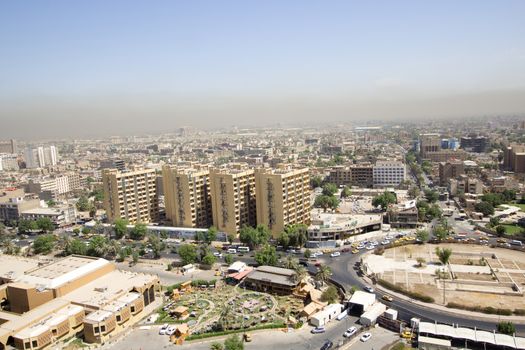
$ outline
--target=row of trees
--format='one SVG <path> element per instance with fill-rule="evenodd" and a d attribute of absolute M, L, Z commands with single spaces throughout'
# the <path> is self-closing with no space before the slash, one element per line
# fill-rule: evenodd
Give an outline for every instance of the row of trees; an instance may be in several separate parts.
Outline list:
<path fill-rule="evenodd" d="M 35 220 L 30 220 L 22 219 L 18 221 L 18 232 L 21 234 L 25 234 L 33 232 L 38 231 L 45 233 L 53 231 L 56 227 L 49 217 L 42 217 Z"/>

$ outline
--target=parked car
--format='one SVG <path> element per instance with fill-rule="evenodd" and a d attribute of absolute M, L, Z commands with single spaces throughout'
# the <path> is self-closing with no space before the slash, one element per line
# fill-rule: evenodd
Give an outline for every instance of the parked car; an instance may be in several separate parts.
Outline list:
<path fill-rule="evenodd" d="M 316 327 L 311 330 L 312 335 L 313 334 L 316 334 L 325 333 L 326 331 L 325 327 Z"/>
<path fill-rule="evenodd" d="M 342 336 L 347 338 L 352 336 L 357 332 L 357 328 L 353 326 L 349 328 L 348 328 Z"/>
<path fill-rule="evenodd" d="M 218 252 L 214 252 L 213 254 L 215 257 L 222 258 L 222 253 Z"/>
<path fill-rule="evenodd" d="M 369 332 L 365 333 L 360 337 L 360 341 L 364 342 L 368 341 L 371 337 L 371 333 L 367 333 Z"/>
<path fill-rule="evenodd" d="M 320 349 L 321 350 L 327 350 L 332 348 L 333 346 L 333 342 L 329 341 L 326 341 Z"/>
<path fill-rule="evenodd" d="M 332 257 L 338 257 L 342 254 L 339 252 L 334 252 L 329 255 Z"/>
<path fill-rule="evenodd" d="M 167 330 L 169 326 L 168 324 L 164 324 L 159 330 L 159 335 L 165 335 Z"/>

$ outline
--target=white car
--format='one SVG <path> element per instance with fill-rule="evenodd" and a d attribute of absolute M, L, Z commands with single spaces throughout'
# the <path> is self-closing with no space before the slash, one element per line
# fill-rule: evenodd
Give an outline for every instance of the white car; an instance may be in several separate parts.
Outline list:
<path fill-rule="evenodd" d="M 359 250 L 366 248 L 365 247 L 365 245 L 363 244 L 359 244 L 356 248 Z"/>
<path fill-rule="evenodd" d="M 386 245 L 390 244 L 390 241 L 389 240 L 385 240 L 381 242 L 382 245 Z"/>
<path fill-rule="evenodd" d="M 168 327 L 165 334 L 170 336 L 174 334 L 176 330 L 176 326 L 171 326 L 169 327 Z"/>
<path fill-rule="evenodd" d="M 375 249 L 375 246 L 371 244 L 369 245 L 367 245 L 366 248 L 367 250 L 371 250 Z"/>
<path fill-rule="evenodd" d="M 338 257 L 342 254 L 339 252 L 334 252 L 329 255 L 332 257 Z"/>
<path fill-rule="evenodd" d="M 159 335 L 165 335 L 168 327 L 168 324 L 164 324 L 159 330 Z"/>
<path fill-rule="evenodd" d="M 215 257 L 222 258 L 222 253 L 218 252 L 214 252 L 213 254 Z"/>
<path fill-rule="evenodd" d="M 348 328 L 343 335 L 343 336 L 347 338 L 352 336 L 353 335 L 357 332 L 357 328 L 353 326 L 349 328 Z"/>
<path fill-rule="evenodd" d="M 364 342 L 368 341 L 371 337 L 371 333 L 367 333 L 369 332 L 365 333 L 360 337 L 360 341 Z"/>

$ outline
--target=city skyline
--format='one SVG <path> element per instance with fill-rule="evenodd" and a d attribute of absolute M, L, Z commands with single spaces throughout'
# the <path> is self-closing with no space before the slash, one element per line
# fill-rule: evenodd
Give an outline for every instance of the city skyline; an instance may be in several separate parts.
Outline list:
<path fill-rule="evenodd" d="M 373 3 L 335 2 L 324 4 L 309 2 L 271 2 L 249 4 L 233 1 L 214 3 L 157 2 L 155 6 L 137 1 L 107 3 L 94 1 L 87 3 L 5 3 L 0 6 L 0 39 L 5 52 L 0 58 L 0 118 L 4 127 L 0 131 L 1 138 L 50 138 L 62 136 L 81 137 L 170 131 L 184 125 L 207 128 L 231 126 L 263 126 L 279 123 L 304 124 L 322 121 L 407 120 L 421 118 L 466 118 L 474 116 L 519 115 L 525 113 L 525 46 L 522 41 L 525 28 L 520 17 L 525 5 L 520 1 L 418 3 L 413 1 Z"/>

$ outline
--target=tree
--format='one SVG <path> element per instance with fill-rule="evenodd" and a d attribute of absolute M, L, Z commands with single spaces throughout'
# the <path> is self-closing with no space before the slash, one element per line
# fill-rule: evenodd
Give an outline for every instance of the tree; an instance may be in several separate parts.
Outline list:
<path fill-rule="evenodd" d="M 108 241 L 106 237 L 99 235 L 97 235 L 92 237 L 89 241 L 88 245 L 87 254 L 91 256 L 100 257 L 104 256 L 107 252 L 108 245 Z"/>
<path fill-rule="evenodd" d="M 372 203 L 373 207 L 381 207 L 384 212 L 390 204 L 393 204 L 397 202 L 397 200 L 396 195 L 390 192 L 386 191 L 384 193 L 373 198 Z"/>
<path fill-rule="evenodd" d="M 211 226 L 206 232 L 205 238 L 204 240 L 207 244 L 211 244 L 214 240 L 215 241 L 217 236 L 218 230 L 215 226 Z"/>
<path fill-rule="evenodd" d="M 48 207 L 55 207 L 57 205 L 56 201 L 55 201 L 51 199 L 52 200 L 48 200 L 46 203 Z"/>
<path fill-rule="evenodd" d="M 292 276 L 292 280 L 295 282 L 300 282 L 308 276 L 308 272 L 304 266 L 300 265 L 299 265 L 297 266 L 296 266 L 294 274 Z"/>
<path fill-rule="evenodd" d="M 126 235 L 127 233 L 127 228 L 128 222 L 126 219 L 118 218 L 114 220 L 114 231 L 116 239 L 120 239 Z"/>
<path fill-rule="evenodd" d="M 480 212 L 485 216 L 489 216 L 494 214 L 494 207 L 491 203 L 486 201 L 481 201 L 483 202 L 476 203 L 475 206 L 474 205 L 476 211 Z"/>
<path fill-rule="evenodd" d="M 321 176 L 317 175 L 312 177 L 310 182 L 313 189 L 314 188 L 321 187 L 323 180 L 323 178 Z"/>
<path fill-rule="evenodd" d="M 342 189 L 340 197 L 343 198 L 347 198 L 351 196 L 351 191 L 349 187 L 348 186 L 344 186 L 344 188 Z"/>
<path fill-rule="evenodd" d="M 499 225 L 497 226 L 496 227 L 496 232 L 499 237 L 503 236 L 505 234 L 506 230 L 504 226 L 503 225 Z"/>
<path fill-rule="evenodd" d="M 216 261 L 217 260 L 215 256 L 210 252 L 209 251 L 202 259 L 202 263 L 206 265 L 213 265 Z"/>
<path fill-rule="evenodd" d="M 53 250 L 56 240 L 55 236 L 50 234 L 46 234 L 44 235 L 39 236 L 34 240 L 33 245 L 33 249 L 36 254 L 48 254 Z"/>
<path fill-rule="evenodd" d="M 129 234 L 130 238 L 134 240 L 143 240 L 147 232 L 147 228 L 146 224 L 138 222 L 139 223 L 136 223 L 133 229 L 132 228 Z"/>
<path fill-rule="evenodd" d="M 232 335 L 225 340 L 224 345 L 224 350 L 244 350 L 244 345 L 242 341 L 239 337 L 238 335 Z"/>
<path fill-rule="evenodd" d="M 236 235 L 234 234 L 228 234 L 227 238 L 230 245 L 231 244 L 232 244 L 236 238 Z"/>
<path fill-rule="evenodd" d="M 260 265 L 265 265 L 276 266 L 278 261 L 275 247 L 271 246 L 267 244 L 260 249 L 260 250 L 255 253 L 255 258 L 256 262 Z"/>
<path fill-rule="evenodd" d="M 132 262 L 133 264 L 137 264 L 139 260 L 139 254 L 137 250 L 135 249 L 133 249 L 131 254 L 132 256 Z"/>
<path fill-rule="evenodd" d="M 148 236 L 148 245 L 151 246 L 152 251 L 154 255 L 155 260 L 156 259 L 160 258 L 161 254 L 161 252 L 165 249 L 165 245 L 156 234 L 151 234 L 149 235 Z"/>
<path fill-rule="evenodd" d="M 233 259 L 234 260 L 232 255 L 230 254 L 226 254 L 224 257 L 225 263 L 229 265 L 233 263 Z"/>
<path fill-rule="evenodd" d="M 50 218 L 46 217 L 41 217 L 36 220 L 36 225 L 38 228 L 40 230 L 45 233 L 49 232 L 54 230 L 55 227 L 53 223 Z"/>
<path fill-rule="evenodd" d="M 489 223 L 489 227 L 493 227 L 493 228 L 499 225 L 500 223 L 500 218 L 498 217 L 491 217 Z"/>
<path fill-rule="evenodd" d="M 321 195 L 315 198 L 314 207 L 321 208 L 323 208 L 325 212 L 330 208 L 333 210 L 337 209 L 339 205 L 339 200 L 334 196 Z"/>
<path fill-rule="evenodd" d="M 321 300 L 328 303 L 329 304 L 333 304 L 337 302 L 339 298 L 339 296 L 337 290 L 334 286 L 330 286 L 324 290 L 321 296 Z"/>
<path fill-rule="evenodd" d="M 64 250 L 65 255 L 73 255 L 71 254 L 80 255 L 86 255 L 87 251 L 87 247 L 85 243 L 79 239 L 74 239 L 67 241 Z"/>
<path fill-rule="evenodd" d="M 244 226 L 240 231 L 239 237 L 240 241 L 248 245 L 252 249 L 262 245 L 266 244 L 271 235 L 270 231 L 266 225 L 260 224 L 255 228 L 248 226 Z"/>
<path fill-rule="evenodd" d="M 429 240 L 429 236 L 430 236 L 428 231 L 426 230 L 420 230 L 416 231 L 416 238 L 421 242 L 426 242 Z"/>
<path fill-rule="evenodd" d="M 440 207 L 436 204 L 432 204 L 434 205 L 430 206 L 427 212 L 427 214 L 431 219 L 440 218 L 442 217 L 442 211 Z"/>
<path fill-rule="evenodd" d="M 323 189 L 322 194 L 326 196 L 333 196 L 337 191 L 337 187 L 335 184 L 331 183 L 327 183 L 323 185 Z"/>
<path fill-rule="evenodd" d="M 285 232 L 289 240 L 288 245 L 296 247 L 303 247 L 306 242 L 308 238 L 308 227 L 304 224 L 295 224 L 291 225 L 287 225 L 285 228 Z"/>
<path fill-rule="evenodd" d="M 321 266 L 316 274 L 316 279 L 321 282 L 324 283 L 329 280 L 329 279 L 332 275 L 332 272 L 329 266 L 324 265 L 322 266 Z"/>
<path fill-rule="evenodd" d="M 92 205 L 91 204 L 88 199 L 85 195 L 81 195 L 83 196 L 80 196 L 76 204 L 76 206 L 79 211 L 88 211 L 90 210 Z"/>
<path fill-rule="evenodd" d="M 190 244 L 183 244 L 185 245 L 181 245 L 178 249 L 178 253 L 181 258 L 181 259 L 184 264 L 188 264 L 195 263 L 197 260 L 197 252 L 195 246 Z"/>
<path fill-rule="evenodd" d="M 439 198 L 439 194 L 437 191 L 429 189 L 428 189 L 424 191 L 424 193 L 425 197 L 429 203 L 435 203 Z"/>
<path fill-rule="evenodd" d="M 279 244 L 285 248 L 288 248 L 290 244 L 290 238 L 287 231 L 282 231 L 278 239 Z"/>
<path fill-rule="evenodd" d="M 224 350 L 224 348 L 223 344 L 222 344 L 218 342 L 213 342 L 210 346 L 210 350 Z"/>
<path fill-rule="evenodd" d="M 293 269 L 297 268 L 298 265 L 299 267 L 299 262 L 297 258 L 293 256 L 289 255 L 287 255 L 284 260 L 283 263 L 283 267 L 289 269 Z"/>
<path fill-rule="evenodd" d="M 449 234 L 449 231 L 447 227 L 443 225 L 438 225 L 440 226 L 435 227 L 433 233 L 437 240 L 440 241 L 441 241 L 447 238 Z"/>
<path fill-rule="evenodd" d="M 306 248 L 308 249 L 305 249 L 304 253 L 304 257 L 307 259 L 309 259 L 310 258 L 312 254 L 310 249 Z"/>
<path fill-rule="evenodd" d="M 452 250 L 448 248 L 442 248 L 436 247 L 436 248 L 435 252 L 439 260 L 443 265 L 447 265 L 452 254 Z"/>
<path fill-rule="evenodd" d="M 424 266 L 423 265 L 426 261 L 423 257 L 419 257 L 415 260 L 418 262 L 418 266 L 420 267 Z"/>
<path fill-rule="evenodd" d="M 415 198 L 419 196 L 420 192 L 419 188 L 417 186 L 413 186 L 408 190 L 408 194 L 411 198 Z"/>
<path fill-rule="evenodd" d="M 512 322 L 508 321 L 502 321 L 498 323 L 497 329 L 499 333 L 501 333 L 513 336 L 516 332 L 515 326 Z"/>
<path fill-rule="evenodd" d="M 26 234 L 38 229 L 37 225 L 35 221 L 22 219 L 18 221 L 18 232 L 22 234 Z"/>

